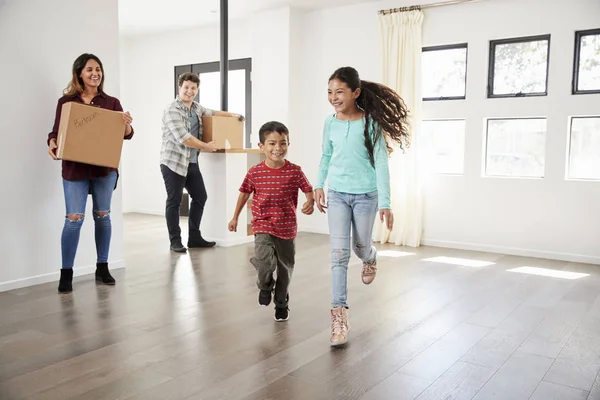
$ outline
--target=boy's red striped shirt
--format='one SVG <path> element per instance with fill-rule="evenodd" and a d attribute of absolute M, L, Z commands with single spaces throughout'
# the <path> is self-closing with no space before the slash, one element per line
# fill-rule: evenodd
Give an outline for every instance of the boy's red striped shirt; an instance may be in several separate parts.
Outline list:
<path fill-rule="evenodd" d="M 253 194 L 251 206 L 252 212 L 252 229 L 255 234 L 269 234 L 279 238 L 288 240 L 296 237 L 297 231 L 297 224 L 296 211 L 298 203 L 298 189 L 305 193 L 313 190 L 311 185 L 299 166 L 285 160 L 284 166 L 277 169 L 269 168 L 264 161 L 250 168 L 239 190 L 243 193 Z"/>

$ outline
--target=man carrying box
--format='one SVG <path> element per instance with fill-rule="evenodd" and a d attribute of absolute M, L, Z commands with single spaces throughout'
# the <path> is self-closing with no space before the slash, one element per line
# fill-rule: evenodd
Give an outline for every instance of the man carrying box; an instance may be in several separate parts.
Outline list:
<path fill-rule="evenodd" d="M 192 200 L 189 215 L 189 233 L 187 247 L 192 248 L 212 247 L 217 243 L 203 239 L 200 231 L 200 225 L 207 195 L 202 175 L 198 166 L 198 154 L 199 150 L 214 152 L 218 150 L 213 140 L 207 143 L 202 141 L 203 126 L 202 121 L 202 116 L 223 116 L 244 119 L 240 115 L 222 111 L 215 111 L 202 106 L 193 100 L 198 93 L 200 80 L 197 74 L 189 73 L 183 73 L 178 80 L 179 93 L 177 98 L 171 102 L 164 112 L 162 122 L 162 144 L 160 158 L 160 166 L 164 181 L 167 194 L 166 207 L 166 220 L 169 233 L 171 251 L 183 253 L 187 250 L 182 243 L 179 223 L 180 207 L 184 187 L 190 195 Z"/>

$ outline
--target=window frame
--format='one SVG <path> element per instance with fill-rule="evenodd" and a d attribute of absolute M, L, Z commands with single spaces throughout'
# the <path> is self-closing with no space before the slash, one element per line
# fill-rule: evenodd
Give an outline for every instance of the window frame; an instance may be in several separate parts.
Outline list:
<path fill-rule="evenodd" d="M 546 162 L 548 133 L 547 126 L 548 118 L 545 116 L 522 116 L 518 117 L 490 117 L 484 118 L 484 129 L 485 135 L 483 143 L 483 160 L 482 177 L 496 179 L 514 179 L 537 180 L 544 180 L 546 177 L 546 170 L 547 166 Z M 496 120 L 534 120 L 534 119 L 546 121 L 546 132 L 544 154 L 544 170 L 542 176 L 530 176 L 508 175 L 492 175 L 487 173 L 488 157 L 489 129 L 489 121 Z"/>
<path fill-rule="evenodd" d="M 596 89 L 588 90 L 578 90 L 579 76 L 580 53 L 581 45 L 581 41 L 584 36 L 600 35 L 600 27 L 595 29 L 591 29 L 579 31 L 575 31 L 574 58 L 573 66 L 572 83 L 572 95 L 589 94 L 600 94 L 600 88 Z"/>
<path fill-rule="evenodd" d="M 594 178 L 580 178 L 570 177 L 571 153 L 572 136 L 573 120 L 576 119 L 600 119 L 600 114 L 596 115 L 575 115 L 569 116 L 568 129 L 566 148 L 565 178 L 565 181 L 593 182 L 600 182 L 600 179 Z"/>
<path fill-rule="evenodd" d="M 510 38 L 506 39 L 490 40 L 488 63 L 488 75 L 487 98 L 512 98 L 548 96 L 549 72 L 550 61 L 551 41 L 551 34 L 546 34 L 544 35 L 540 35 L 520 37 Z M 548 48 L 546 60 L 545 92 L 531 93 L 524 93 L 520 92 L 513 94 L 494 94 L 494 85 L 495 49 L 497 45 L 532 42 L 535 41 L 540 41 L 545 40 L 548 42 Z"/>
<path fill-rule="evenodd" d="M 246 148 L 251 148 L 252 126 L 252 58 L 244 58 L 229 60 L 228 70 L 245 70 L 246 89 L 245 96 L 245 144 Z M 191 72 L 197 74 L 215 72 L 220 72 L 220 61 L 203 63 L 180 65 L 174 67 L 174 93 L 175 99 L 178 95 L 178 78 L 182 72 Z M 199 101 L 199 93 L 194 100 L 197 102 Z"/>
<path fill-rule="evenodd" d="M 466 48 L 465 61 L 465 96 L 451 96 L 443 97 L 445 96 L 437 97 L 423 97 L 421 101 L 434 101 L 457 100 L 466 100 L 467 88 L 468 66 L 468 42 L 463 43 L 444 45 L 428 46 L 422 48 L 422 53 L 432 51 L 437 51 L 459 49 Z"/>

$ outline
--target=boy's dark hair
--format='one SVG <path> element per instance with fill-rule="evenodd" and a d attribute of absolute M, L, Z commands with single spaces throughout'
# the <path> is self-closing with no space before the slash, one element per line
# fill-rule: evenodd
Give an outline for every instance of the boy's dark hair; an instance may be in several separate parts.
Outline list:
<path fill-rule="evenodd" d="M 181 74 L 178 79 L 178 86 L 181 87 L 185 81 L 190 81 L 197 84 L 199 87 L 200 81 L 199 77 L 196 73 L 187 72 Z"/>
<path fill-rule="evenodd" d="M 267 134 L 274 132 L 284 135 L 289 139 L 289 130 L 284 124 L 277 121 L 269 121 L 261 126 L 259 133 L 259 142 L 264 145 L 265 139 Z"/>
<path fill-rule="evenodd" d="M 384 135 L 398 144 L 402 150 L 410 146 L 410 135 L 408 131 L 408 110 L 402 98 L 392 89 L 382 84 L 361 80 L 357 71 L 351 67 L 343 67 L 336 70 L 328 80 L 337 79 L 345 84 L 353 91 L 361 87 L 361 92 L 355 103 L 365 113 L 365 143 L 371 163 L 374 167 L 374 144 Z M 374 133 L 373 141 L 369 134 L 369 127 L 373 121 L 380 127 Z M 388 151 L 392 150 L 385 140 Z"/>

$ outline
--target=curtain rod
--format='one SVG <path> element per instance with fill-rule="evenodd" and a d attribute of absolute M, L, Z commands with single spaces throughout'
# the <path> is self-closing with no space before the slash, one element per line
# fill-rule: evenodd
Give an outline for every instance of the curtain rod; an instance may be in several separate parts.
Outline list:
<path fill-rule="evenodd" d="M 451 0 L 435 3 L 420 5 L 416 5 L 405 7 L 395 8 L 384 10 L 378 10 L 378 14 L 384 15 L 393 13 L 411 11 L 416 10 L 420 10 L 428 8 L 458 4 L 465 3 L 469 3 L 474 2 L 479 0 Z"/>

